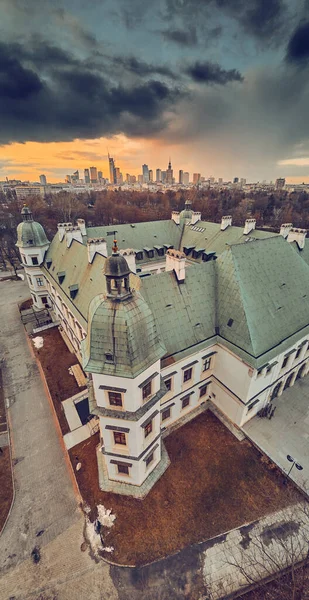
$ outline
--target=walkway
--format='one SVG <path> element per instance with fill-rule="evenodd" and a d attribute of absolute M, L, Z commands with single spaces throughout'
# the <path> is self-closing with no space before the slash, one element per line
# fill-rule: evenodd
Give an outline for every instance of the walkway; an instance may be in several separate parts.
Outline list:
<path fill-rule="evenodd" d="M 244 425 L 243 430 L 248 437 L 281 468 L 287 472 L 291 466 L 286 457 L 290 455 L 303 466 L 303 470 L 299 471 L 294 467 L 290 476 L 303 490 L 309 491 L 309 375 L 304 378 L 297 380 L 293 386 L 284 391 L 282 395 L 275 400 L 276 411 L 272 419 L 256 417 Z"/>

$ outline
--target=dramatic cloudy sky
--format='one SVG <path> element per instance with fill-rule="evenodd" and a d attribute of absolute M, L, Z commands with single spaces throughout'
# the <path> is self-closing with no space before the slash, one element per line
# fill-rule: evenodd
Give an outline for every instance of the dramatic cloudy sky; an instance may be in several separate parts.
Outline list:
<path fill-rule="evenodd" d="M 97 165 L 107 175 L 107 147 L 124 172 L 139 173 L 143 162 L 165 169 L 170 155 L 175 170 L 182 169 L 227 178 L 238 176 L 253 180 L 273 179 L 283 174 L 291 181 L 309 181 L 309 0 L 88 0 L 0 0 L 0 178 L 17 176 L 34 180 L 44 171 L 50 181 L 59 180 L 76 169 Z"/>

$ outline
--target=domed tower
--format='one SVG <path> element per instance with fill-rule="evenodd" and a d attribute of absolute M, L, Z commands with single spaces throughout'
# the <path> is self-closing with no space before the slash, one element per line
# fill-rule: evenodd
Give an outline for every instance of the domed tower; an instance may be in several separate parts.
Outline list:
<path fill-rule="evenodd" d="M 25 203 L 21 211 L 22 221 L 17 228 L 17 241 L 16 245 L 19 249 L 22 262 L 33 301 L 34 308 L 41 309 L 50 303 L 45 279 L 41 267 L 46 252 L 49 246 L 49 242 L 46 236 L 44 229 L 40 223 L 34 221 L 31 211 Z"/>
<path fill-rule="evenodd" d="M 180 224 L 190 224 L 192 223 L 192 219 L 193 213 L 191 206 L 191 201 L 187 199 L 185 203 L 185 207 L 184 210 L 181 211 L 179 216 L 180 220 Z"/>
<path fill-rule="evenodd" d="M 140 293 L 130 289 L 130 270 L 124 257 L 119 254 L 116 241 L 114 243 L 112 255 L 106 259 L 104 271 L 107 293 L 96 296 L 90 304 L 88 318 L 88 333 L 81 345 L 84 370 L 89 374 L 95 407 L 90 412 L 99 415 L 102 446 L 98 454 L 98 460 L 101 488 L 139 497 L 143 497 L 151 487 L 148 477 L 152 473 L 152 485 L 158 479 L 169 463 L 168 458 L 161 441 L 160 401 L 166 390 L 160 374 L 160 359 L 167 351 L 159 337 L 152 312 Z"/>

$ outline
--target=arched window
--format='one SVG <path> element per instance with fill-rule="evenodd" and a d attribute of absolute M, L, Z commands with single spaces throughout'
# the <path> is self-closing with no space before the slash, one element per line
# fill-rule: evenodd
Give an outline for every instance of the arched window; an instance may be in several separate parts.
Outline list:
<path fill-rule="evenodd" d="M 307 364 L 305 362 L 300 368 L 298 371 L 296 378 L 297 379 L 298 379 L 302 378 L 305 374 L 306 368 L 307 368 Z"/>
<path fill-rule="evenodd" d="M 281 390 L 282 382 L 279 382 L 275 387 L 272 392 L 270 399 L 271 400 L 276 399 L 274 398 L 278 397 L 280 390 Z"/>
<path fill-rule="evenodd" d="M 284 386 L 284 390 L 288 388 L 289 387 L 290 387 L 291 382 L 294 375 L 294 372 L 290 374 L 286 380 Z"/>

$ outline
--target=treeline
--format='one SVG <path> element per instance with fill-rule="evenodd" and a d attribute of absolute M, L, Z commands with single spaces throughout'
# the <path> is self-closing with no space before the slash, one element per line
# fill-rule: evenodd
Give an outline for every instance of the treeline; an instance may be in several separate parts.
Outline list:
<path fill-rule="evenodd" d="M 42 224 L 49 239 L 55 234 L 58 222 L 74 222 L 78 218 L 84 218 L 88 226 L 93 226 L 167 219 L 170 218 L 172 210 L 182 210 L 187 199 L 191 200 L 193 209 L 202 213 L 202 219 L 216 222 L 220 222 L 222 216 L 229 214 L 233 216 L 233 224 L 242 226 L 246 218 L 256 218 L 258 227 L 269 227 L 277 230 L 283 222 L 292 222 L 295 227 L 309 228 L 309 195 L 305 192 L 288 193 L 283 190 L 271 193 L 259 191 L 253 192 L 249 196 L 241 190 L 227 190 L 204 189 L 198 190 L 193 188 L 189 190 L 158 192 L 154 193 L 117 190 L 92 191 L 84 194 L 76 194 L 64 192 L 44 198 L 34 196 L 27 198 L 27 204 L 32 210 L 34 218 Z M 17 200 L 13 192 L 6 193 L 0 192 L 0 262 L 4 262 L 2 256 L 19 256 L 15 249 L 16 237 L 16 228 L 21 219 L 21 209 L 24 201 Z"/>

